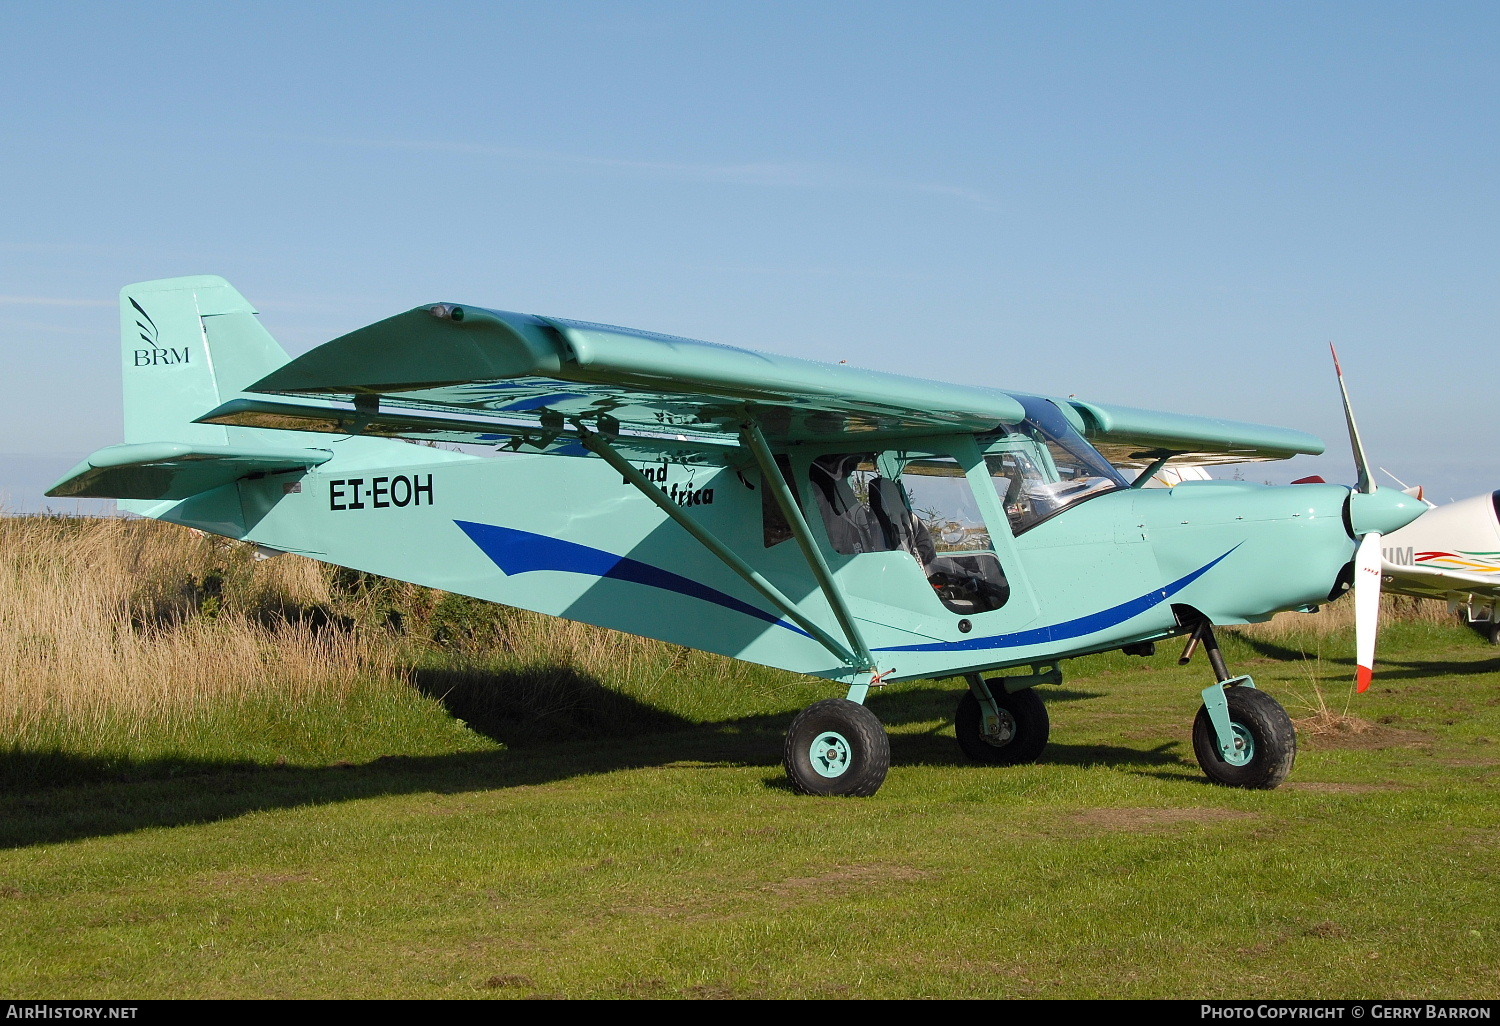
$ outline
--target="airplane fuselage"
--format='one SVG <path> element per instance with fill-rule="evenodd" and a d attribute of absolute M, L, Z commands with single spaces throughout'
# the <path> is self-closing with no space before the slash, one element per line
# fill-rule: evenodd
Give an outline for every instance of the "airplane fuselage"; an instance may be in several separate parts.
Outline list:
<path fill-rule="evenodd" d="M 394 441 L 321 437 L 335 457 L 316 469 L 239 481 L 150 512 L 164 519 L 381 575 L 832 679 L 848 678 L 851 671 L 599 459 L 518 454 L 473 456 Z M 1355 548 L 1343 520 L 1349 489 L 1331 484 L 1273 488 L 1237 482 L 1199 482 L 1168 489 L 1121 489 L 1099 494 L 1014 535 L 995 490 L 973 492 L 1010 591 L 1000 608 L 956 614 L 940 601 L 917 559 L 908 551 L 837 552 L 806 494 L 811 455 L 791 459 L 809 522 L 868 647 L 890 680 L 936 677 L 1044 661 L 1182 633 L 1178 607 L 1189 607 L 1218 624 L 1261 621 L 1280 610 L 1311 607 L 1327 600 Z M 752 469 L 682 465 L 665 460 L 640 464 L 656 486 L 790 598 L 805 616 L 837 634 L 838 627 L 796 543 L 774 535 L 763 486 Z"/>

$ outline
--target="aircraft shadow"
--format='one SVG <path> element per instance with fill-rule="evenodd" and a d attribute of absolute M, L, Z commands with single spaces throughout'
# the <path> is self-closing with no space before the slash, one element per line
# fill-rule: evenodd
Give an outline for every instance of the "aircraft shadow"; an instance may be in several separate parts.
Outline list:
<path fill-rule="evenodd" d="M 1388 683 L 1395 680 L 1411 680 L 1447 676 L 1461 676 L 1473 674 L 1487 674 L 1500 672 L 1500 657 L 1476 662 L 1445 660 L 1423 661 L 1419 660 L 1393 661 L 1382 660 L 1377 652 L 1375 668 L 1375 684 Z M 1340 664 L 1348 667 L 1348 673 L 1352 678 L 1356 667 L 1352 660 L 1338 660 Z"/>
<path fill-rule="evenodd" d="M 1239 635 L 1237 640 L 1260 656 L 1281 661 L 1300 661 L 1316 658 L 1316 653 L 1310 653 L 1298 648 L 1283 645 L 1267 640 L 1246 635 Z"/>
<path fill-rule="evenodd" d="M 20 848 L 161 827 L 186 826 L 230 819 L 252 812 L 338 803 L 363 798 L 424 793 L 458 793 L 534 785 L 617 770 L 688 764 L 764 767 L 767 789 L 787 789 L 780 765 L 784 734 L 796 710 L 698 724 L 622 695 L 569 668 L 542 667 L 509 674 L 414 670 L 415 686 L 438 699 L 470 728 L 507 746 L 501 751 L 424 756 L 383 756 L 364 764 L 306 767 L 177 758 L 137 760 L 12 749 L 0 754 L 0 781 L 6 782 L 0 801 L 0 849 Z M 1003 772 L 1005 768 L 977 766 L 965 758 L 948 732 L 959 691 L 935 687 L 905 689 L 875 696 L 869 706 L 890 727 L 942 721 L 926 731 L 892 734 L 893 765 L 971 767 L 976 773 Z M 1042 759 L 1047 764 L 1158 767 L 1181 762 L 1163 746 L 1149 752 L 1113 746 L 1053 744 Z M 1049 702 L 1083 700 L 1091 694 L 1054 688 L 1046 693 Z"/>
<path fill-rule="evenodd" d="M 1376 681 L 1403 680 L 1434 676 L 1456 676 L 1500 672 L 1500 655 L 1473 661 L 1389 659 L 1376 652 Z M 1346 668 L 1350 677 L 1354 675 L 1356 663 L 1351 655 L 1310 652 L 1251 637 L 1241 636 L 1240 641 L 1260 655 L 1280 661 L 1295 662 L 1318 660 L 1336 667 Z"/>

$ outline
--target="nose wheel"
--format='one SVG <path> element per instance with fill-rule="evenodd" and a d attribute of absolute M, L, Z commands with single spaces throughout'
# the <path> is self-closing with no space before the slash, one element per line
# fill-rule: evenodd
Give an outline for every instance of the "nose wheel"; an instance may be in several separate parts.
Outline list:
<path fill-rule="evenodd" d="M 1296 753 L 1296 733 L 1294 723 L 1278 701 L 1255 688 L 1249 676 L 1231 678 L 1209 621 L 1205 617 L 1196 624 L 1178 664 L 1187 664 L 1200 643 L 1205 649 L 1218 683 L 1203 692 L 1204 701 L 1195 718 L 1192 734 L 1194 753 L 1201 768 L 1213 782 L 1227 786 L 1255 789 L 1272 789 L 1280 785 L 1291 772 Z"/>
<path fill-rule="evenodd" d="M 1193 747 L 1199 765 L 1211 780 L 1222 785 L 1255 789 L 1273 789 L 1284 781 L 1291 771 L 1296 755 L 1296 729 L 1285 710 L 1274 698 L 1252 687 L 1238 686 L 1224 689 L 1223 696 L 1228 708 L 1229 737 L 1222 742 L 1206 703 L 1198 712 L 1193 726 Z"/>

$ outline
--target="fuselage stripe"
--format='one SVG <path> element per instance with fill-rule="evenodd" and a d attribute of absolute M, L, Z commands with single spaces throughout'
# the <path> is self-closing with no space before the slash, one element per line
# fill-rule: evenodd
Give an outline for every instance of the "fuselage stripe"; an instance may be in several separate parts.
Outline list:
<path fill-rule="evenodd" d="M 807 632 L 770 612 L 681 575 L 641 561 L 574 542 L 510 528 L 463 521 L 453 521 L 507 576 L 538 571 L 566 572 L 643 585 L 710 602 L 808 637 Z M 879 648 L 879 652 L 920 652 L 965 651 L 1031 646 L 1079 638 L 1113 627 L 1164 602 L 1197 580 L 1235 551 L 1238 544 L 1210 562 L 1163 587 L 1101 611 L 1056 624 L 1006 634 Z"/>
<path fill-rule="evenodd" d="M 810 636 L 801 628 L 749 603 L 685 577 L 644 562 L 596 548 L 543 535 L 502 527 L 462 521 L 453 521 L 507 576 L 538 571 L 566 572 L 632 583 L 673 592 L 721 606 L 805 636 Z"/>
<path fill-rule="evenodd" d="M 913 652 L 964 651 L 1031 646 L 1083 637 L 1119 624 L 1161 603 L 1192 583 L 1230 555 L 1238 545 L 1214 560 L 1164 587 L 1101 611 L 1057 624 L 1011 633 L 952 641 L 888 647 L 874 650 L 882 652 Z"/>

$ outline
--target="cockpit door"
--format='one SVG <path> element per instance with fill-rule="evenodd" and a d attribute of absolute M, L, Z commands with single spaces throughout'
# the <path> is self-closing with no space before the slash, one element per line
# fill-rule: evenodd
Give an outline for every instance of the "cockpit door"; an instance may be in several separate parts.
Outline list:
<path fill-rule="evenodd" d="M 878 452 L 821 454 L 809 458 L 801 470 L 812 494 L 807 515 L 850 610 L 871 635 L 867 640 L 872 650 L 927 641 L 955 642 L 1019 630 L 1036 620 L 1035 595 L 1022 567 L 1001 500 L 981 451 L 972 436 L 952 436 L 911 442 Z"/>

